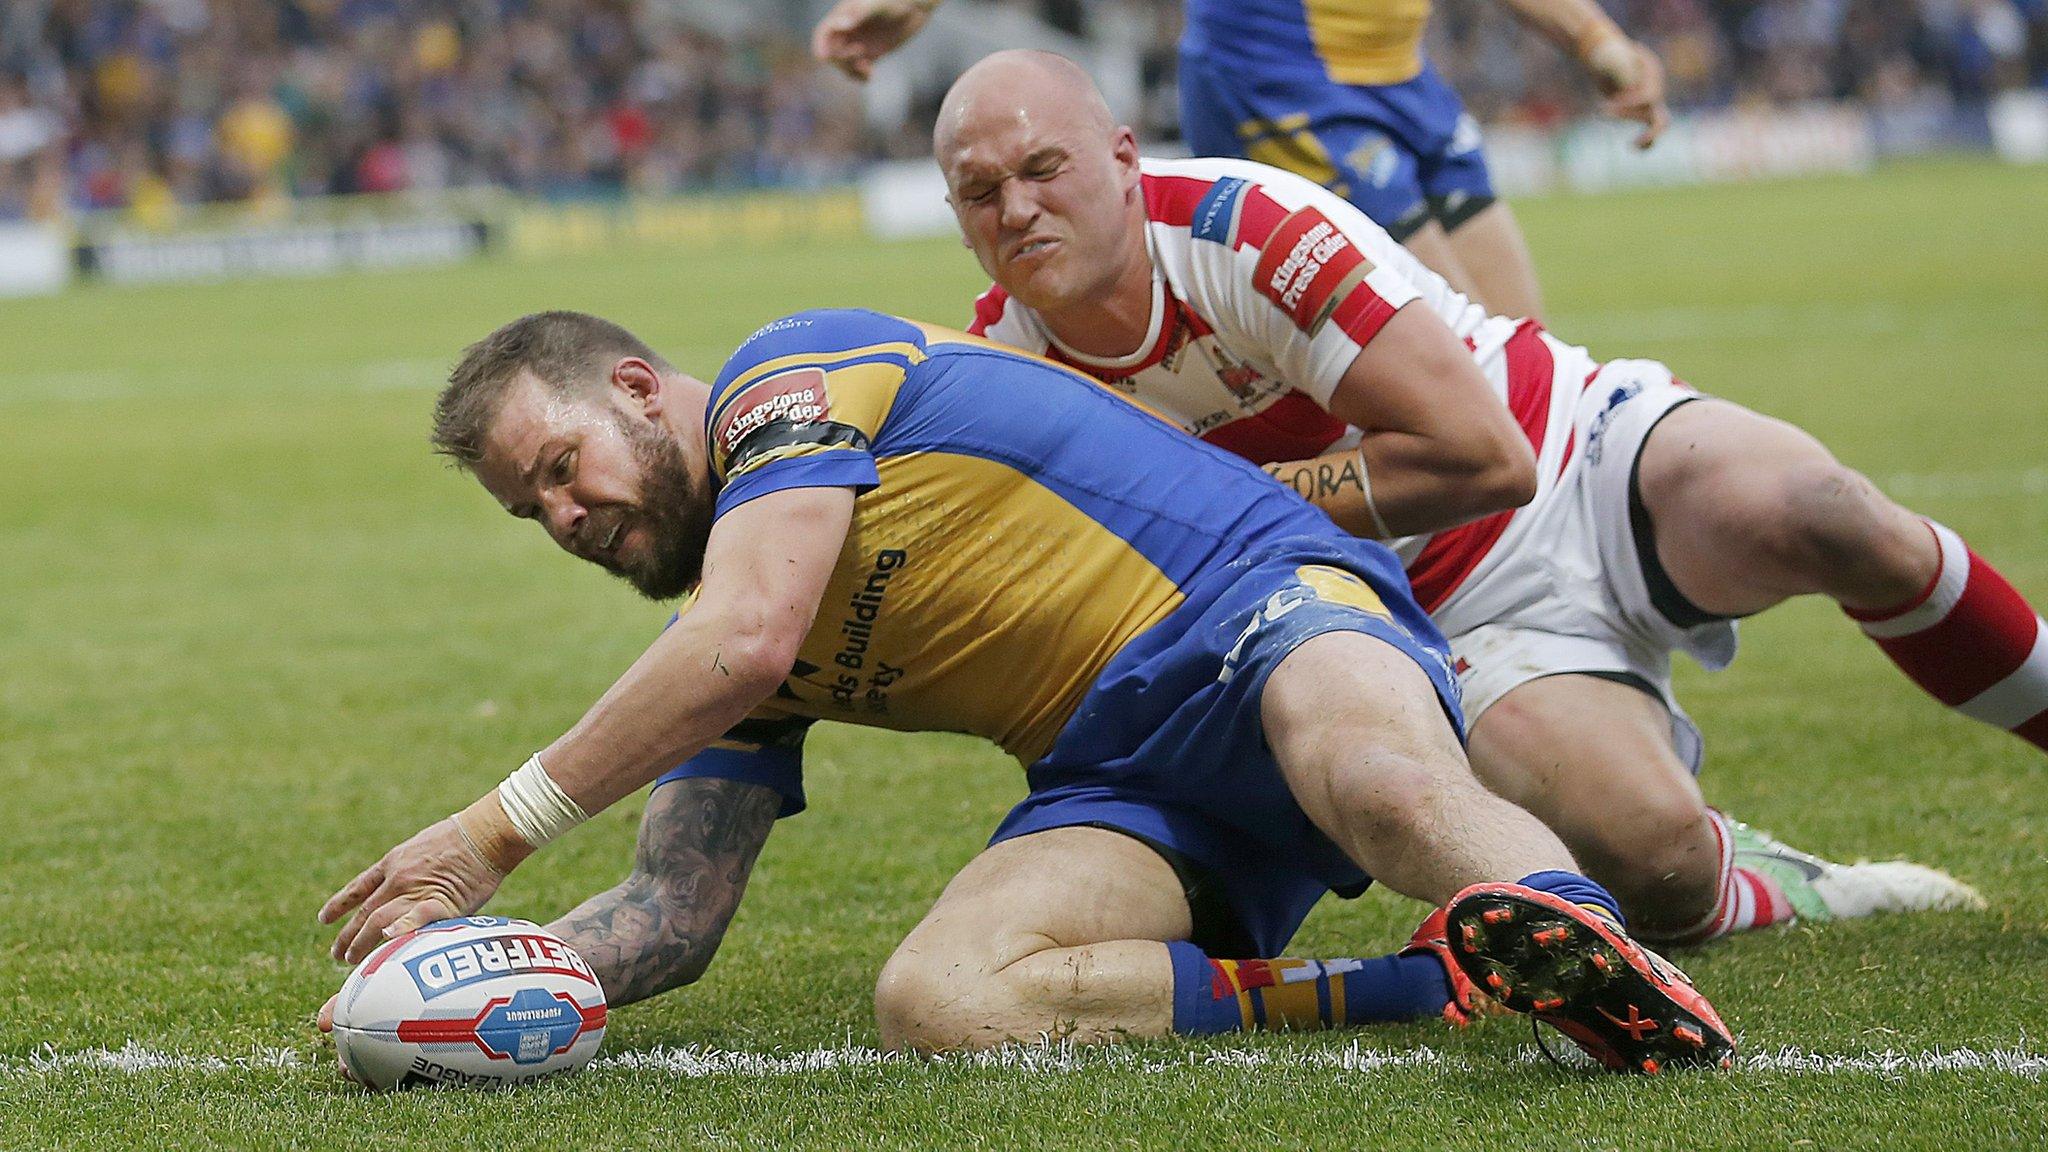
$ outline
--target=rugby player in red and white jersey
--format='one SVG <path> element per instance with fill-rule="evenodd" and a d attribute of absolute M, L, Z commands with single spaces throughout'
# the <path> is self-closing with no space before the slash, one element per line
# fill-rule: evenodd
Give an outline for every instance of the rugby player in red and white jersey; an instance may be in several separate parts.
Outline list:
<path fill-rule="evenodd" d="M 1832 597 L 1915 683 L 1944 703 L 2048 748 L 2048 628 L 2013 587 L 1949 530 L 1895 505 L 1801 430 L 1694 391 L 1654 361 L 1597 361 L 1530 322 L 1486 315 L 1344 201 L 1302 178 L 1244 160 L 1143 161 L 1083 71 L 1050 53 L 1003 52 L 969 69 L 945 98 L 934 145 L 965 240 L 997 284 L 977 302 L 973 331 L 1086 371 L 1210 442 L 1262 464 L 1357 534 L 1389 538 L 1459 659 L 1474 766 L 1489 786 L 1547 820 L 1649 937 L 1692 942 L 1771 923 L 1978 904 L 1976 893 L 1943 873 L 1903 862 L 1839 866 L 1796 851 L 1707 807 L 1695 782 L 1701 738 L 1672 695 L 1669 655 L 1679 649 L 1718 669 L 1735 655 L 1734 619 L 1808 592 Z"/>

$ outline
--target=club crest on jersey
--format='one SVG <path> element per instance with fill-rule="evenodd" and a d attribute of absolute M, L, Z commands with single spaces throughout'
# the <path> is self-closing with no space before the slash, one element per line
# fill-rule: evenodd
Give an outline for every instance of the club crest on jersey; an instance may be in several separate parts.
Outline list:
<path fill-rule="evenodd" d="M 770 377 L 747 386 L 737 398 L 727 404 L 715 423 L 714 436 L 722 453 L 729 456 L 751 434 L 776 421 L 803 424 L 822 420 L 829 406 L 825 371 L 817 368 L 808 368 Z"/>
<path fill-rule="evenodd" d="M 1374 269 L 1356 245 L 1315 207 L 1305 207 L 1284 218 L 1267 242 L 1253 276 L 1257 290 L 1289 314 L 1297 328 L 1313 336 L 1354 288 Z"/>
<path fill-rule="evenodd" d="M 513 972 L 551 973 L 573 976 L 595 984 L 595 978 L 582 958 L 554 937 L 538 935 L 508 935 L 456 944 L 404 960 L 403 964 L 423 999 L 430 1000 L 483 980 Z"/>

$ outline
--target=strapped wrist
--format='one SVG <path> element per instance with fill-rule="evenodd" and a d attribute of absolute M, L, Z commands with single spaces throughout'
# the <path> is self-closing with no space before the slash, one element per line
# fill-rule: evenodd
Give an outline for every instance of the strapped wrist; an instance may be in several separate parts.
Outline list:
<path fill-rule="evenodd" d="M 497 794 L 507 818 L 521 837 L 533 848 L 538 849 L 587 820 L 588 814 L 558 786 L 545 769 L 536 753 L 498 785 Z"/>

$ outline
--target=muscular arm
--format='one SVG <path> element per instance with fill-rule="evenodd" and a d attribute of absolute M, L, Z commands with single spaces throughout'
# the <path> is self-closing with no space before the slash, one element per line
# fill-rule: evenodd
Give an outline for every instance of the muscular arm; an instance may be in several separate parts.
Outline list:
<path fill-rule="evenodd" d="M 751 870 L 772 826 L 781 798 L 763 786 L 714 778 L 692 778 L 665 785 L 652 792 L 641 826 L 633 871 L 621 884 L 588 900 L 549 927 L 586 958 L 614 1006 L 641 1000 L 695 981 L 704 974 L 742 897 Z"/>
<path fill-rule="evenodd" d="M 1354 360 L 1332 394 L 1328 410 L 1362 432 L 1363 471 L 1358 452 L 1347 451 L 1311 460 L 1267 465 L 1266 471 L 1329 513 L 1341 527 L 1361 536 L 1383 536 L 1365 503 L 1368 483 L 1373 506 L 1394 536 L 1433 531 L 1527 502 L 1536 490 L 1535 460 L 1526 438 L 1479 371 L 1469 351 L 1434 314 L 1413 305 L 1397 312 Z"/>
<path fill-rule="evenodd" d="M 709 746 L 773 693 L 792 667 L 851 525 L 854 492 L 848 487 L 803 487 L 770 492 L 720 517 L 709 538 L 699 598 L 570 730 L 540 753 L 545 772 L 557 788 L 586 813 L 593 815 Z M 336 959 L 358 963 L 379 940 L 444 916 L 466 914 L 484 905 L 505 874 L 536 851 L 507 816 L 499 792 L 493 789 L 454 817 L 436 823 L 389 852 L 327 901 L 319 916 L 327 924 L 355 910 L 333 945 Z"/>

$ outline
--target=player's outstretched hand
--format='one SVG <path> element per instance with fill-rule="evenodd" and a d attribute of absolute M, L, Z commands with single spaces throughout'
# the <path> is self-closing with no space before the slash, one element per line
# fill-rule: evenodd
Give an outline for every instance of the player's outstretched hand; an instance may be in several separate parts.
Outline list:
<path fill-rule="evenodd" d="M 939 0 L 840 0 L 815 28 L 812 40 L 812 52 L 820 60 L 834 65 L 856 80 L 867 81 L 879 59 L 908 41 L 927 23 Z"/>
<path fill-rule="evenodd" d="M 319 922 L 330 925 L 354 908 L 355 913 L 338 934 L 331 951 L 336 960 L 354 965 L 385 940 L 439 919 L 471 913 L 481 907 L 496 890 L 503 877 L 467 845 L 453 819 L 443 819 L 394 848 L 330 898 L 319 911 Z"/>
<path fill-rule="evenodd" d="M 1603 109 L 1608 115 L 1641 123 L 1645 126 L 1635 139 L 1637 149 L 1650 148 L 1671 122 L 1666 100 L 1664 70 L 1658 56 L 1643 44 L 1631 41 L 1628 45 L 1633 57 L 1631 68 L 1613 75 L 1602 74 L 1602 88 L 1608 94 Z"/>

